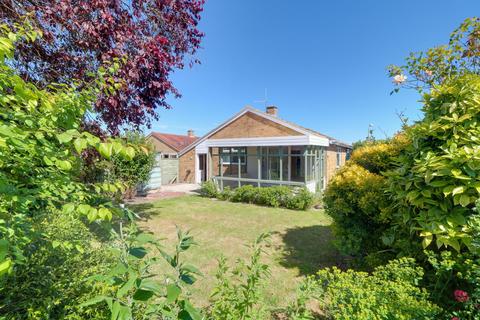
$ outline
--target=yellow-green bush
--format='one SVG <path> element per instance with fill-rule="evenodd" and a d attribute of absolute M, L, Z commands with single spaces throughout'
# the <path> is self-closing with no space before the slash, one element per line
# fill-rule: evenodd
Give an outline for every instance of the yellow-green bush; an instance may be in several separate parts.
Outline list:
<path fill-rule="evenodd" d="M 428 301 L 428 292 L 418 286 L 418 282 L 423 278 L 423 269 L 415 265 L 413 259 L 405 258 L 389 262 L 386 266 L 379 267 L 370 275 L 364 272 L 357 272 L 350 270 L 344 272 L 336 268 L 321 270 L 318 274 L 318 283 L 320 287 L 319 303 L 328 319 L 359 320 L 369 320 L 373 319 L 384 320 L 437 319 L 441 312 L 440 308 Z"/>
<path fill-rule="evenodd" d="M 393 137 L 393 138 L 381 143 L 368 143 L 354 150 L 351 156 L 351 161 L 361 166 L 371 172 L 379 174 L 380 173 L 390 169 L 396 164 L 394 160 L 410 143 L 409 139 L 405 134 L 401 133 Z"/>
<path fill-rule="evenodd" d="M 333 230 L 336 236 L 336 244 L 343 253 L 352 255 L 363 256 L 375 251 L 382 247 L 382 242 L 380 238 L 385 228 L 384 224 L 389 218 L 385 209 L 387 206 L 387 200 L 384 193 L 386 182 L 385 178 L 377 174 L 370 172 L 364 168 L 352 162 L 350 162 L 340 169 L 330 182 L 324 194 L 324 200 L 327 212 L 331 215 L 334 220 Z"/>

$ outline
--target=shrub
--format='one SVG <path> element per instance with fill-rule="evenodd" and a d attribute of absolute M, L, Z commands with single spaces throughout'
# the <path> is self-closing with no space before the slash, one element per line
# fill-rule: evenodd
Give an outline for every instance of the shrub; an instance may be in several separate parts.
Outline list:
<path fill-rule="evenodd" d="M 108 272 L 113 266 L 115 262 L 111 253 L 105 245 L 93 239 L 91 233 L 82 221 L 72 216 L 59 213 L 45 218 L 35 224 L 35 228 L 44 235 L 44 238 L 39 238 L 30 244 L 29 248 L 25 253 L 25 261 L 17 266 L 15 272 L 9 280 L 5 282 L 0 293 L 2 301 L 2 315 L 9 319 L 104 319 L 110 317 L 107 308 L 80 308 L 79 303 L 86 301 L 93 296 L 107 293 L 111 287 L 88 283 L 85 279 L 99 273 Z"/>
<path fill-rule="evenodd" d="M 337 172 L 330 182 L 324 194 L 324 201 L 327 213 L 333 217 L 334 221 L 333 230 L 336 236 L 335 242 L 340 251 L 346 254 L 352 255 L 363 256 L 376 251 L 383 247 L 381 239 L 382 234 L 388 225 L 389 219 L 388 211 L 386 209 L 388 201 L 384 193 L 386 186 L 385 178 L 379 175 L 370 172 L 356 164 L 349 162 Z"/>
<path fill-rule="evenodd" d="M 245 185 L 235 189 L 231 201 L 236 202 L 252 203 L 256 203 L 258 188 L 255 187 L 251 185 Z"/>
<path fill-rule="evenodd" d="M 269 266 L 261 262 L 261 257 L 266 240 L 268 243 L 269 234 L 262 234 L 249 246 L 252 251 L 249 261 L 237 260 L 236 267 L 232 270 L 227 264 L 227 260 L 223 257 L 219 259 L 219 268 L 216 275 L 217 284 L 213 290 L 211 296 L 212 303 L 207 310 L 208 314 L 208 319 L 214 320 L 233 319 L 269 319 L 269 313 L 264 301 L 264 297 L 260 294 L 261 290 L 265 284 L 265 280 L 270 276 Z"/>
<path fill-rule="evenodd" d="M 437 319 L 442 309 L 428 301 L 428 293 L 423 289 L 417 286 L 423 275 L 423 269 L 415 265 L 413 259 L 403 258 L 389 262 L 386 266 L 379 267 L 370 275 L 364 272 L 357 272 L 350 270 L 343 272 L 336 268 L 322 270 L 317 274 L 320 296 L 319 304 L 328 318 L 337 319 L 368 320 L 372 319 L 385 320 L 395 319 L 399 320 L 422 319 Z"/>
<path fill-rule="evenodd" d="M 307 210 L 313 206 L 315 199 L 315 197 L 310 191 L 305 188 L 297 188 L 293 190 L 293 194 L 288 197 L 286 202 L 285 205 L 286 208 L 296 210 Z"/>
<path fill-rule="evenodd" d="M 226 201 L 231 199 L 234 193 L 234 192 L 229 186 L 225 186 L 222 191 L 219 192 L 218 197 L 221 201 L 222 200 Z"/>
<path fill-rule="evenodd" d="M 258 194 L 256 203 L 262 205 L 274 207 L 286 206 L 288 200 L 291 196 L 293 192 L 291 188 L 284 186 L 274 186 L 272 187 L 264 187 L 258 189 Z"/>
<path fill-rule="evenodd" d="M 410 142 L 408 138 L 405 134 L 401 133 L 396 135 L 391 139 L 380 142 L 367 143 L 354 150 L 351 156 L 351 161 L 354 162 L 372 173 L 380 174 L 382 172 L 392 169 L 395 164 L 395 158 L 399 155 L 401 151 L 405 149 Z"/>
<path fill-rule="evenodd" d="M 444 85 L 433 88 L 430 94 L 425 94 L 423 110 L 425 117 L 406 131 L 413 143 L 399 156 L 400 167 L 389 175 L 389 191 L 392 197 L 392 208 L 395 213 L 391 233 L 395 240 L 395 246 L 406 254 L 421 254 L 422 247 L 417 244 L 421 242 L 424 248 L 430 247 L 432 243 L 438 247 L 457 251 L 468 250 L 473 240 L 472 229 L 468 227 L 468 221 L 475 215 L 474 208 L 480 192 L 480 179 L 478 173 L 480 169 L 479 145 L 480 129 L 480 75 L 467 75 L 460 78 L 447 81 Z"/>
<path fill-rule="evenodd" d="M 214 198 L 218 197 L 219 193 L 217 186 L 214 181 L 210 180 L 203 183 L 202 183 L 200 191 L 201 196 L 210 198 Z"/>

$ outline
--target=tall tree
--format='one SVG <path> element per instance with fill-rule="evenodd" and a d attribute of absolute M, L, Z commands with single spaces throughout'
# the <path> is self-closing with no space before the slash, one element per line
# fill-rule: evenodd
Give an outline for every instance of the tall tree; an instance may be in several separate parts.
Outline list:
<path fill-rule="evenodd" d="M 167 95 L 181 96 L 169 78 L 173 71 L 198 62 L 194 57 L 204 35 L 197 27 L 205 0 L 29 0 L 2 0 L 0 4 L 0 20 L 10 25 L 29 19 L 42 31 L 43 37 L 32 43 L 25 42 L 20 44 L 12 64 L 24 78 L 42 85 L 54 82 L 59 83 L 69 83 L 73 81 L 89 81 L 91 74 L 107 62 L 122 61 L 120 68 L 113 80 L 119 84 L 119 89 L 113 94 L 99 96 L 93 108 L 96 120 L 102 121 L 112 134 L 116 134 L 123 125 L 150 125 L 150 119 L 158 117 L 157 112 L 159 108 L 171 108 L 166 99 Z"/>

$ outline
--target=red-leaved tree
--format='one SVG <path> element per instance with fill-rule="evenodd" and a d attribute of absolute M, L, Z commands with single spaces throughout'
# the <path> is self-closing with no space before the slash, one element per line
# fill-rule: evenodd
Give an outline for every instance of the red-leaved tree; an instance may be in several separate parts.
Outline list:
<path fill-rule="evenodd" d="M 33 43 L 24 43 L 19 46 L 12 64 L 24 78 L 33 80 L 40 85 L 46 85 L 51 82 L 66 83 L 73 81 L 88 81 L 100 66 L 118 59 L 123 61 L 114 81 L 122 85 L 113 95 L 99 97 L 94 107 L 95 118 L 103 122 L 112 134 L 117 134 L 122 126 L 127 125 L 137 127 L 141 125 L 149 125 L 152 117 L 157 119 L 157 109 L 171 107 L 166 101 L 167 95 L 180 96 L 169 78 L 175 69 L 182 69 L 186 63 L 191 64 L 198 62 L 193 56 L 199 48 L 203 33 L 197 28 L 205 0 L 0 0 L 0 20 L 10 25 L 23 22 L 26 15 L 44 35 Z"/>

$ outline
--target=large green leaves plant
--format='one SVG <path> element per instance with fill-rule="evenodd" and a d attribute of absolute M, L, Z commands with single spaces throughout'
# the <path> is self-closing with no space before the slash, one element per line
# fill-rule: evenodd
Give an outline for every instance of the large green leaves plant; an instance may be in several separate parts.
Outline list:
<path fill-rule="evenodd" d="M 392 230 L 396 237 L 396 244 L 404 248 L 415 246 L 421 250 L 417 240 L 421 240 L 423 248 L 429 247 L 433 244 L 439 248 L 445 247 L 460 251 L 463 247 L 472 248 L 472 232 L 468 221 L 475 216 L 474 205 L 480 194 L 480 75 L 467 75 L 434 87 L 429 94 L 424 95 L 424 119 L 406 131 L 413 143 L 400 157 L 400 167 L 390 175 L 390 192 L 394 200 L 392 205 L 396 222 Z M 410 239 L 410 245 L 408 245 L 405 239 Z"/>
<path fill-rule="evenodd" d="M 80 126 L 84 115 L 93 100 L 95 93 L 104 81 L 103 77 L 108 75 L 104 70 L 100 70 L 98 84 L 92 85 L 92 90 L 78 90 L 78 88 L 52 85 L 48 89 L 40 90 L 30 83 L 23 81 L 7 64 L 8 60 L 13 54 L 15 42 L 21 38 L 34 39 L 37 34 L 33 30 L 19 26 L 16 34 L 5 27 L 1 27 L 0 46 L 0 152 L 0 275 L 11 271 L 14 260 L 22 261 L 22 249 L 35 235 L 30 223 L 32 218 L 57 210 L 62 210 L 66 214 L 86 215 L 91 222 L 97 219 L 110 220 L 114 214 L 119 212 L 111 201 L 103 196 L 122 190 L 122 186 L 116 183 L 92 185 L 86 185 L 78 181 L 79 154 L 88 147 L 95 148 L 106 158 L 119 154 L 129 159 L 135 154 L 132 148 L 114 140 L 103 141 L 89 133 L 81 131 Z"/>

